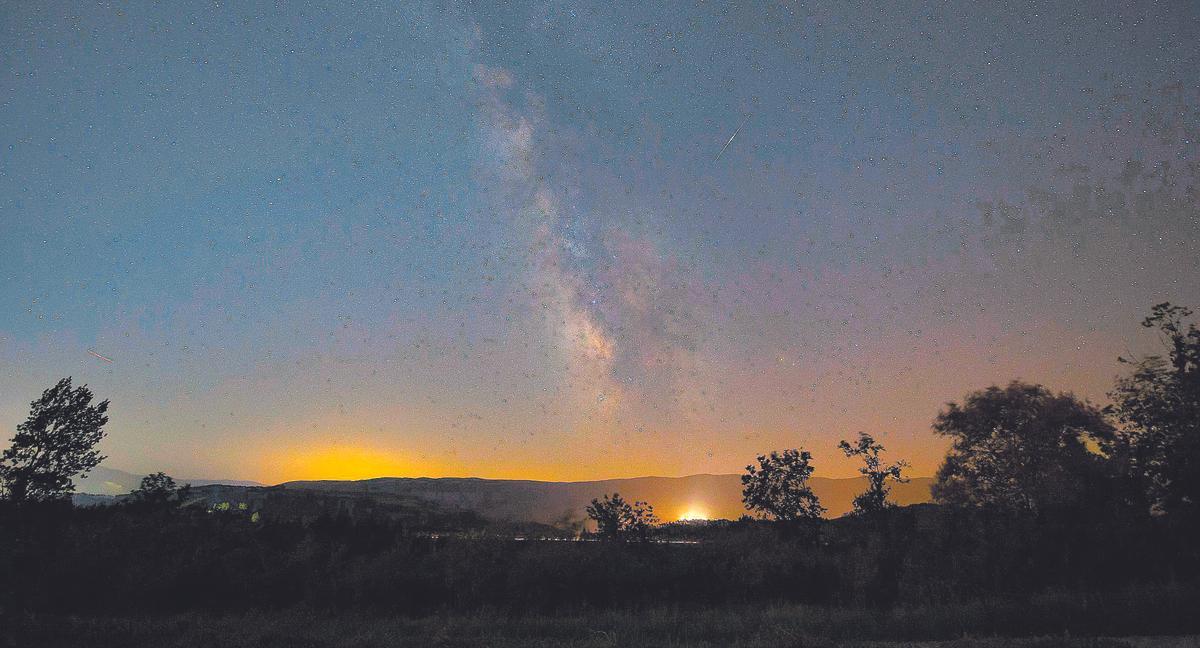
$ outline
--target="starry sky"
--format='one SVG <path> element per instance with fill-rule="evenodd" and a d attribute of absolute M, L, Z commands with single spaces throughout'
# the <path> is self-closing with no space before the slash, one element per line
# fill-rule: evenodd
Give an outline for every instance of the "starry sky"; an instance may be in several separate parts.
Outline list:
<path fill-rule="evenodd" d="M 67 375 L 112 401 L 106 465 L 134 472 L 261 480 L 458 475 L 566 480 L 740 471 L 760 451 L 801 446 L 814 452 L 819 476 L 854 475 L 835 444 L 864 429 L 921 475 L 932 475 L 947 445 L 928 430 L 940 406 L 975 389 L 1021 377 L 1103 403 L 1122 354 L 1153 347 L 1138 322 L 1159 301 L 1200 305 L 1200 47 L 1200 3 L 1155 3 L 545 3 L 388 3 L 365 9 L 338 3 L 5 3 L 0 17 L 0 429 L 12 430 L 41 391 Z"/>

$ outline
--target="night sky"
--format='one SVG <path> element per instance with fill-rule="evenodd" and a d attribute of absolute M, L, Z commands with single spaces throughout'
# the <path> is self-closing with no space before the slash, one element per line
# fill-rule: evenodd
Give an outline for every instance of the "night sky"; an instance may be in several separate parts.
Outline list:
<path fill-rule="evenodd" d="M 1154 348 L 1138 321 L 1161 300 L 1200 306 L 1200 2 L 1160 3 L 906 3 L 802 5 L 654 3 L 390 5 L 371 10 L 307 3 L 6 3 L 0 11 L 0 426 L 6 439 L 42 390 L 68 374 L 112 401 L 105 465 L 130 471 L 261 480 L 418 475 L 575 479 L 738 472 L 760 451 L 802 446 L 814 452 L 819 475 L 854 475 L 835 443 L 868 430 L 921 475 L 932 475 L 947 445 L 928 430 L 939 406 L 972 390 L 1020 377 L 1103 402 L 1124 354 Z"/>

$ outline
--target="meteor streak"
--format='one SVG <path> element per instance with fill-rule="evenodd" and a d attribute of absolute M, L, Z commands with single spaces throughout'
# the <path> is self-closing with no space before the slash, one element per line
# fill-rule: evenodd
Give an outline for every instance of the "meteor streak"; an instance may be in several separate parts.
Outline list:
<path fill-rule="evenodd" d="M 718 161 L 721 156 L 730 145 L 745 123 L 745 120 L 738 126 L 727 142 L 723 147 L 714 160 L 714 162 Z"/>

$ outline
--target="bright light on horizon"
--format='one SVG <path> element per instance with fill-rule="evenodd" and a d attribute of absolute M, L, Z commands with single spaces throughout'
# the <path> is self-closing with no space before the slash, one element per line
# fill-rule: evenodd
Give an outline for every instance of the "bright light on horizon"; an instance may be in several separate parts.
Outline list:
<path fill-rule="evenodd" d="M 707 512 L 703 509 L 695 506 L 692 506 L 679 516 L 679 521 L 698 521 L 710 519 Z"/>

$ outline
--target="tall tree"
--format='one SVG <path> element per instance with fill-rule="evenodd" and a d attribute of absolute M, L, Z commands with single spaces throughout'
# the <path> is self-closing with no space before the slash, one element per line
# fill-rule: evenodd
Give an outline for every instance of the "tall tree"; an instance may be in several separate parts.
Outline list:
<path fill-rule="evenodd" d="M 1105 468 L 1103 458 L 1097 451 L 1110 447 L 1115 432 L 1100 410 L 1068 393 L 1053 394 L 1043 386 L 1014 381 L 1005 387 L 994 386 L 968 394 L 962 405 L 951 403 L 938 415 L 933 425 L 934 432 L 952 438 L 952 445 L 936 477 L 933 490 L 935 500 L 943 503 L 965 505 L 984 505 L 1033 510 L 1050 506 L 1081 503 L 1102 480 Z"/>
<path fill-rule="evenodd" d="M 1164 513 L 1200 513 L 1200 332 L 1195 323 L 1186 321 L 1194 314 L 1187 308 L 1164 303 L 1153 307 L 1151 314 L 1141 323 L 1145 328 L 1157 329 L 1165 354 L 1148 356 L 1140 359 L 1122 358 L 1124 362 L 1132 365 L 1132 372 L 1118 379 L 1113 393 L 1111 410 L 1120 426 L 1116 453 L 1136 491 L 1151 508 Z"/>
<path fill-rule="evenodd" d="M 781 521 L 790 521 L 819 518 L 825 510 L 809 486 L 808 481 L 814 469 L 811 464 L 812 456 L 807 450 L 789 449 L 782 452 L 773 451 L 768 455 L 757 456 L 758 467 L 749 464 L 741 478 L 743 486 L 743 503 L 747 509 Z"/>
<path fill-rule="evenodd" d="M 73 476 L 85 475 L 105 458 L 94 448 L 104 436 L 103 426 L 107 423 L 108 400 L 92 405 L 93 394 L 86 385 L 73 389 L 70 377 L 60 381 L 32 403 L 29 418 L 19 425 L 9 447 L 0 456 L 0 483 L 9 498 L 18 502 L 62 499 L 74 491 Z"/>
<path fill-rule="evenodd" d="M 909 464 L 903 460 L 887 465 L 883 465 L 880 454 L 885 448 L 865 432 L 860 432 L 857 441 L 853 444 L 845 440 L 840 442 L 839 447 L 847 457 L 861 457 L 865 465 L 858 471 L 868 479 L 868 489 L 854 498 L 853 505 L 855 514 L 864 514 L 882 510 L 892 505 L 887 498 L 890 491 L 889 480 L 901 483 L 908 483 L 908 479 L 903 477 L 902 472 Z"/>

